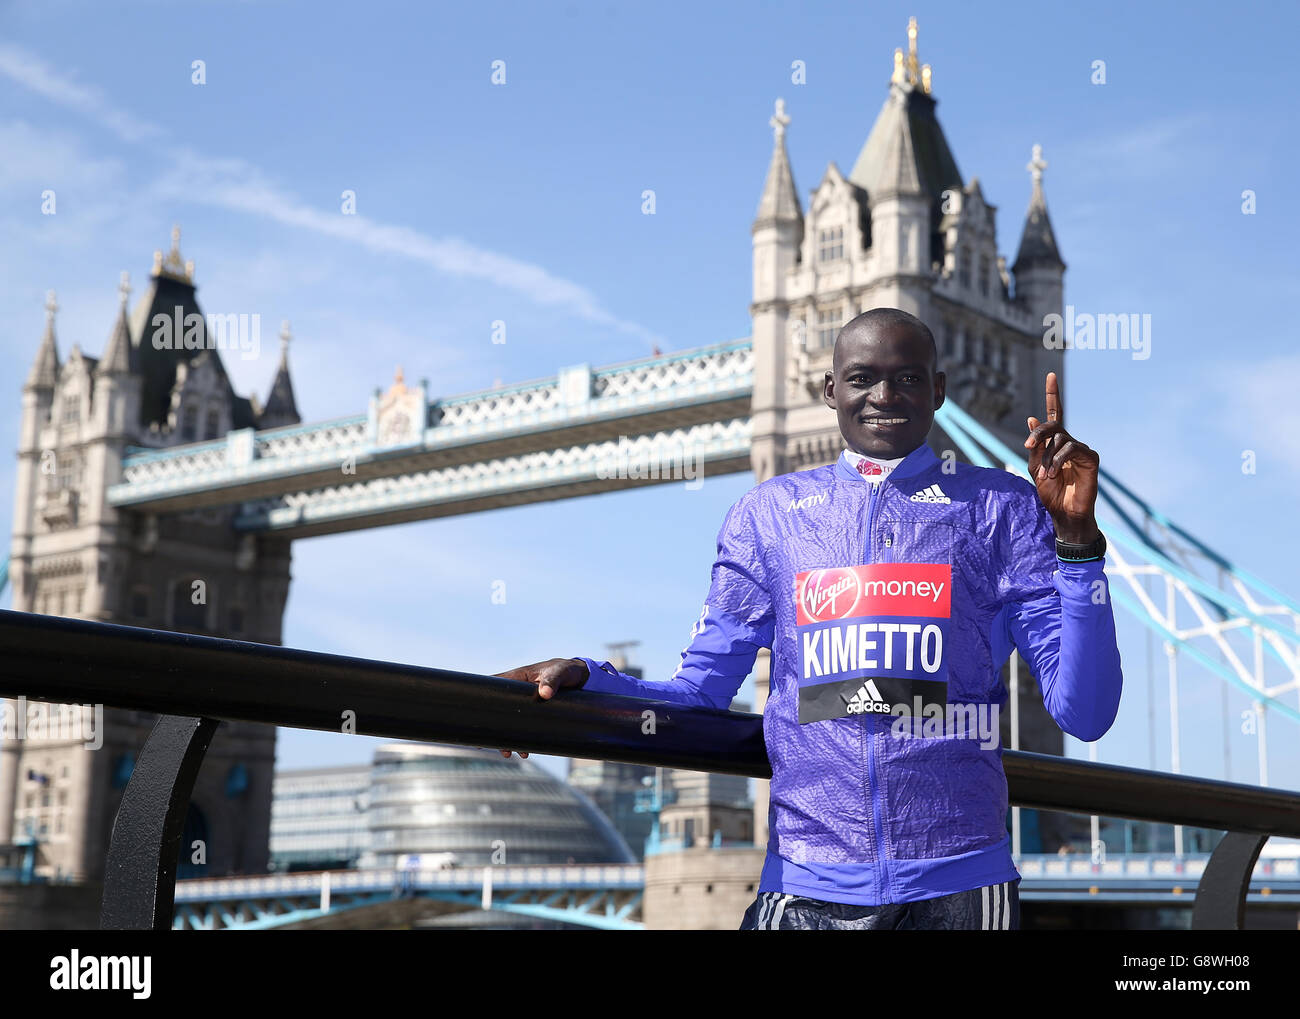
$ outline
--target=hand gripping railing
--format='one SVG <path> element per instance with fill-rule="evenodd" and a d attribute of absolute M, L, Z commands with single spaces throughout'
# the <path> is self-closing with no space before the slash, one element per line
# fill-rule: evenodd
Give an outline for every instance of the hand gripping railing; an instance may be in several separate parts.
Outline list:
<path fill-rule="evenodd" d="M 353 712 L 358 734 L 523 751 L 769 778 L 761 716 L 577 691 L 541 702 L 530 684 L 476 675 L 205 637 L 0 610 L 0 695 L 161 713 L 128 784 L 114 825 L 106 865 L 101 927 L 108 929 L 171 929 L 179 841 L 190 794 L 201 760 L 220 720 L 243 721 L 339 732 L 343 712 Z M 1300 838 L 1300 794 L 1006 750 L 1003 757 L 1011 802 L 1021 806 L 1227 830 L 1200 881 L 1192 920 L 1196 928 L 1239 929 L 1243 924 L 1246 893 L 1257 856 L 1270 834 Z M 646 711 L 654 712 L 655 726 L 643 725 Z"/>

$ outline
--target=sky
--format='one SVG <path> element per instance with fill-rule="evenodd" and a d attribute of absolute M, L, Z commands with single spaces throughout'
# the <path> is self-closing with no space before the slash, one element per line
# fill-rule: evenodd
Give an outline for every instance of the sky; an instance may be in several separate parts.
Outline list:
<path fill-rule="evenodd" d="M 0 375 L 12 399 L 0 422 L 0 448 L 17 449 L 19 390 L 41 337 L 45 291 L 57 290 L 59 347 L 99 355 L 115 319 L 119 272 L 129 269 L 138 295 L 175 222 L 206 313 L 259 313 L 264 324 L 260 357 L 225 361 L 238 391 L 267 394 L 278 356 L 277 323 L 291 321 L 293 380 L 304 421 L 361 413 L 398 366 L 440 396 L 552 375 L 563 365 L 603 364 L 749 336 L 750 230 L 771 151 L 773 101 L 785 98 L 792 171 L 804 205 L 832 162 L 848 173 L 886 96 L 893 51 L 915 14 L 942 124 L 960 169 L 998 209 L 998 248 L 1012 261 L 1031 187 L 1025 166 L 1034 143 L 1043 145 L 1046 196 L 1065 263 L 1067 301 L 1080 311 L 1150 314 L 1151 353 L 1076 350 L 1069 355 L 1064 405 L 1069 431 L 1100 452 L 1104 466 L 1229 559 L 1298 597 L 1300 564 L 1293 526 L 1300 473 L 1300 404 L 1289 391 L 1299 371 L 1295 214 L 1287 205 L 1300 145 L 1289 125 L 1300 79 L 1291 48 L 1300 19 L 1292 5 L 935 3 L 503 4 L 216 2 L 0 0 Z M 607 641 L 639 641 L 632 658 L 653 678 L 671 674 L 706 592 L 719 522 L 755 479 L 739 473 L 688 490 L 682 483 L 296 542 L 285 645 L 488 674 L 557 655 L 604 657 Z M 1169 769 L 1168 671 L 1161 649 L 1119 613 L 1126 684 L 1119 720 L 1095 748 L 1100 761 Z M 1187 664 L 1180 687 L 1184 772 L 1257 782 L 1258 741 L 1237 722 L 1248 700 Z M 375 739 L 281 729 L 279 767 L 368 762 Z M 1300 740 L 1280 718 L 1269 726 L 1270 782 L 1300 788 Z M 13 459 L 0 458 L 0 528 L 12 522 Z M 656 192 L 655 215 L 642 214 L 643 190 Z M 344 191 L 355 193 L 356 215 L 341 214 Z M 507 323 L 506 343 L 492 343 L 494 321 Z M 53 190 L 56 213 L 42 214 L 42 193 Z M 1086 757 L 1089 748 L 1067 737 L 1067 753 Z"/>

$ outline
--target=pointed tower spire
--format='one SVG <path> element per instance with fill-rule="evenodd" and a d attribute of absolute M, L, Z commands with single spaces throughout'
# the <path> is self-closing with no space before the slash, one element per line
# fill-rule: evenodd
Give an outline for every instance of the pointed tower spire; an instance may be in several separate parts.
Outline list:
<path fill-rule="evenodd" d="M 35 388 L 53 388 L 57 381 L 59 370 L 59 366 L 54 321 L 58 306 L 55 292 L 51 289 L 47 294 L 45 305 L 46 321 L 44 332 L 37 354 L 26 383 L 26 387 Z"/>
<path fill-rule="evenodd" d="M 128 313 L 128 303 L 131 290 L 128 272 L 124 270 L 121 274 L 119 286 L 120 306 L 119 313 L 114 327 L 97 368 L 97 375 L 126 374 L 135 370 L 136 365 L 135 350 L 132 343 Z"/>
<path fill-rule="evenodd" d="M 280 354 L 279 369 L 286 372 L 288 371 L 288 350 L 290 342 L 292 338 L 289 320 L 282 320 L 280 333 L 281 347 Z"/>
<path fill-rule="evenodd" d="M 908 52 L 905 57 L 902 48 L 897 48 L 894 53 L 894 62 L 891 82 L 895 84 L 918 87 L 928 96 L 931 91 L 932 70 L 930 64 L 920 64 L 917 49 L 918 28 L 916 18 L 911 16 L 908 25 Z"/>
<path fill-rule="evenodd" d="M 152 277 L 164 276 L 180 282 L 193 284 L 194 270 L 194 260 L 183 260 L 179 248 L 181 232 L 179 224 L 173 226 L 171 233 L 171 249 L 165 258 L 160 248 L 155 250 Z"/>
<path fill-rule="evenodd" d="M 280 334 L 281 348 L 279 365 L 265 406 L 259 418 L 259 426 L 264 428 L 299 423 L 301 419 L 297 407 L 289 370 L 288 353 L 289 344 L 292 338 L 288 320 L 282 322 Z"/>
<path fill-rule="evenodd" d="M 916 18 L 910 17 L 907 31 L 909 44 L 909 50 L 907 64 L 907 73 L 910 81 L 915 84 L 919 82 L 919 69 L 917 45 L 918 28 Z"/>
<path fill-rule="evenodd" d="M 772 222 L 802 221 L 803 213 L 794 183 L 785 142 L 786 127 L 791 121 L 785 110 L 784 99 L 778 98 L 775 104 L 775 111 L 769 122 L 774 132 L 774 146 L 762 196 L 759 204 L 755 226 Z"/>
<path fill-rule="evenodd" d="M 1048 213 L 1042 182 L 1043 171 L 1049 164 L 1042 158 L 1042 145 L 1034 144 L 1032 150 L 1032 158 L 1025 168 L 1031 172 L 1032 192 L 1016 260 L 1012 267 L 1013 272 L 1019 274 L 1024 268 L 1038 267 L 1064 270 L 1065 266 L 1061 259 Z"/>
<path fill-rule="evenodd" d="M 931 95 L 932 75 L 930 65 L 920 63 L 917 51 L 917 26 L 915 17 L 908 22 L 908 50 L 895 49 L 889 93 L 849 175 L 851 182 L 866 190 L 871 201 L 885 195 L 928 195 L 938 210 L 944 189 L 962 187 L 962 179 L 935 112 L 936 102 Z"/>

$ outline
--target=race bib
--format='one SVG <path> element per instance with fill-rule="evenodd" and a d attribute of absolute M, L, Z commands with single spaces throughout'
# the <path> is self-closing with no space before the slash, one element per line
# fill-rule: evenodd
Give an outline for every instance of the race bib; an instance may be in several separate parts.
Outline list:
<path fill-rule="evenodd" d="M 905 711 L 919 715 L 929 704 L 947 705 L 947 653 L 950 615 L 951 567 L 947 564 L 887 563 L 806 571 L 795 576 L 799 676 L 799 722 L 803 724 L 841 717 L 896 713 L 896 705 L 905 704 Z"/>

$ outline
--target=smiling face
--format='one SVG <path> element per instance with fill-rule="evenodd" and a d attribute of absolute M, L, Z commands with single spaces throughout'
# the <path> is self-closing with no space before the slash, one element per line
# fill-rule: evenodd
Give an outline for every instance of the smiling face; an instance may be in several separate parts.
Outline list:
<path fill-rule="evenodd" d="M 833 356 L 833 370 L 827 373 L 824 389 L 825 403 L 836 411 L 840 429 L 847 446 L 857 453 L 881 459 L 893 459 L 906 456 L 925 442 L 936 411 L 944 401 L 946 376 L 937 370 L 932 341 L 907 321 L 854 321 L 839 334 Z"/>

